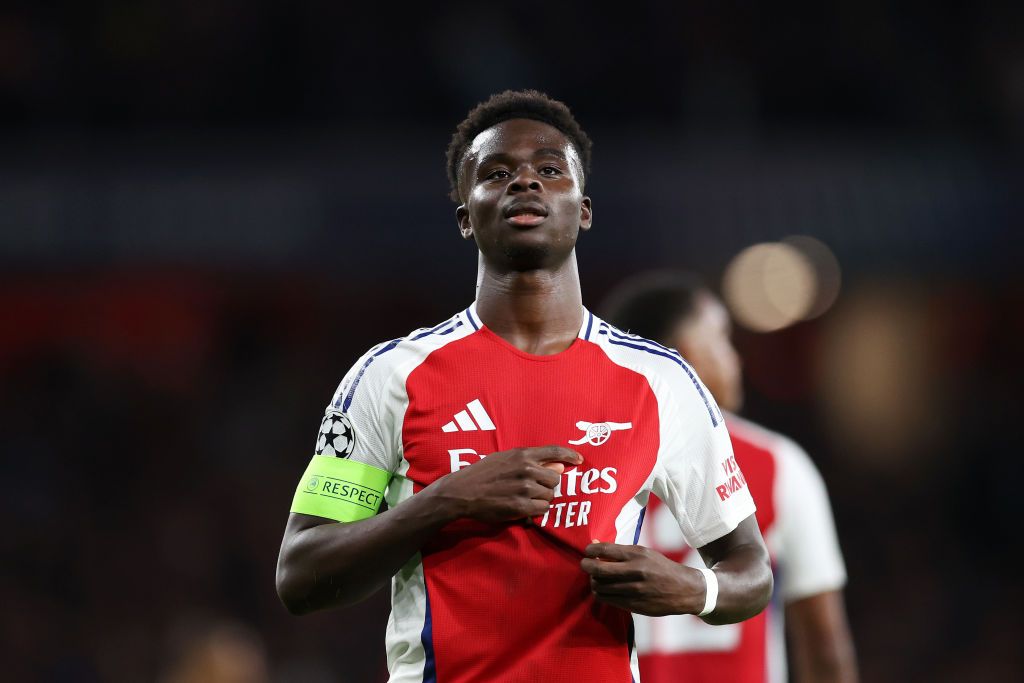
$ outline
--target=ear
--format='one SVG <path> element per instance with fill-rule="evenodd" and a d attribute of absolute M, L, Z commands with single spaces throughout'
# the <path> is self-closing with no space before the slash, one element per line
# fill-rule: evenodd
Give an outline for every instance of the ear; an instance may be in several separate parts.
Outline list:
<path fill-rule="evenodd" d="M 471 224 L 468 210 L 464 204 L 458 207 L 456 211 L 456 217 L 460 233 L 464 239 L 473 239 L 473 229 Z"/>
<path fill-rule="evenodd" d="M 592 205 L 591 200 L 588 196 L 584 196 L 581 203 L 579 230 L 586 231 L 590 229 L 592 225 Z"/>

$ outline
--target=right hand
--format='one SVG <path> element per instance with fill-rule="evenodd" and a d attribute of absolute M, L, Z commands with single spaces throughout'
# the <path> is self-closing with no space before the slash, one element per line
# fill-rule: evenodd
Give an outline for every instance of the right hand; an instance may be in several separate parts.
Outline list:
<path fill-rule="evenodd" d="M 453 517 L 466 517 L 489 523 L 499 523 L 542 515 L 547 511 L 565 466 L 580 465 L 584 459 L 576 452 L 560 446 L 518 448 L 491 454 L 479 461 L 441 478 L 434 484 L 435 494 L 452 506 Z"/>

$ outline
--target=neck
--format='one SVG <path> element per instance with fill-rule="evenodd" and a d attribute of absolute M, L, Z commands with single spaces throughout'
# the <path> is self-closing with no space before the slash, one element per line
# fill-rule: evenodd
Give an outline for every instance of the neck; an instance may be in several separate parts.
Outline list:
<path fill-rule="evenodd" d="M 481 254 L 478 269 L 477 296 L 477 313 L 483 323 L 493 332 L 524 352 L 540 355 L 547 355 L 565 351 L 575 340 L 583 321 L 582 298 L 576 259 L 574 251 L 561 265 L 553 269 L 542 269 L 526 271 L 499 271 L 486 263 Z"/>

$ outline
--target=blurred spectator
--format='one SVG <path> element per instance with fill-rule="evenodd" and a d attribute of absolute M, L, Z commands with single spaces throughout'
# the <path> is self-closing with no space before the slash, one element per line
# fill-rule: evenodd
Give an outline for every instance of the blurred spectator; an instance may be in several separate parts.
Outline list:
<path fill-rule="evenodd" d="M 826 486 L 809 456 L 792 440 L 737 416 L 743 404 L 742 362 L 731 341 L 733 324 L 726 306 L 696 276 L 679 271 L 644 272 L 624 281 L 609 294 L 603 311 L 608 322 L 676 350 L 689 362 L 723 410 L 736 461 L 742 471 L 741 487 L 748 488 L 757 506 L 757 521 L 771 556 L 775 583 L 771 604 L 764 611 L 740 625 L 710 626 L 688 614 L 649 619 L 638 615 L 634 619 L 641 674 L 648 683 L 686 680 L 695 683 L 716 683 L 727 670 L 735 683 L 780 683 L 788 679 L 786 641 L 796 680 L 806 683 L 857 683 L 857 666 L 842 593 L 847 580 Z M 703 567 L 704 560 L 686 544 L 679 526 L 657 499 L 648 504 L 648 519 L 639 542 L 690 566 Z"/>
<path fill-rule="evenodd" d="M 270 683 L 268 664 L 264 647 L 258 635 L 251 629 L 239 623 L 230 621 L 201 620 L 193 623 L 180 623 L 173 637 L 175 653 L 158 679 L 159 683 Z"/>

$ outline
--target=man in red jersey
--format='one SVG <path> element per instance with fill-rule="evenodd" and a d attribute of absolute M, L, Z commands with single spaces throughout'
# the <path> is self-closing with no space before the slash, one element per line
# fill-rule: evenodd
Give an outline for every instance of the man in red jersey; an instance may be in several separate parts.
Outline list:
<path fill-rule="evenodd" d="M 804 451 L 788 439 L 727 412 L 725 417 L 736 457 L 757 506 L 756 516 L 776 569 L 775 598 L 766 611 L 740 624 L 713 627 L 686 615 L 637 620 L 637 644 L 644 683 L 717 683 L 724 680 L 736 683 L 773 683 L 786 680 L 786 658 L 782 620 L 791 641 L 795 678 L 802 683 L 856 683 L 856 664 L 842 596 L 846 575 L 825 487 L 816 469 Z M 741 363 L 731 340 L 731 321 L 722 303 L 690 274 L 658 271 L 633 277 L 609 295 L 604 314 L 616 325 L 676 348 L 698 372 L 720 405 L 728 411 L 737 411 L 742 403 Z M 668 511 L 653 500 L 640 542 L 684 563 L 698 562 Z M 730 495 L 728 487 L 720 493 Z"/>
<path fill-rule="evenodd" d="M 393 606 L 386 637 L 390 681 L 458 683 L 548 681 L 627 682 L 639 680 L 630 614 L 700 614 L 711 623 L 734 623 L 760 612 L 770 596 L 772 576 L 748 490 L 740 486 L 725 500 L 715 490 L 740 476 L 717 404 L 676 352 L 611 327 L 583 308 L 575 255 L 576 238 L 592 224 L 592 202 L 583 192 L 591 144 L 565 105 L 534 91 L 501 93 L 475 108 L 458 127 L 447 153 L 459 232 L 479 248 L 477 300 L 447 321 L 371 348 L 343 379 L 323 418 L 314 455 L 296 490 L 278 561 L 277 588 L 284 603 L 295 614 L 358 602 L 390 582 Z M 635 544 L 651 492 L 673 511 L 690 544 L 698 548 L 708 567 L 690 569 Z"/>

